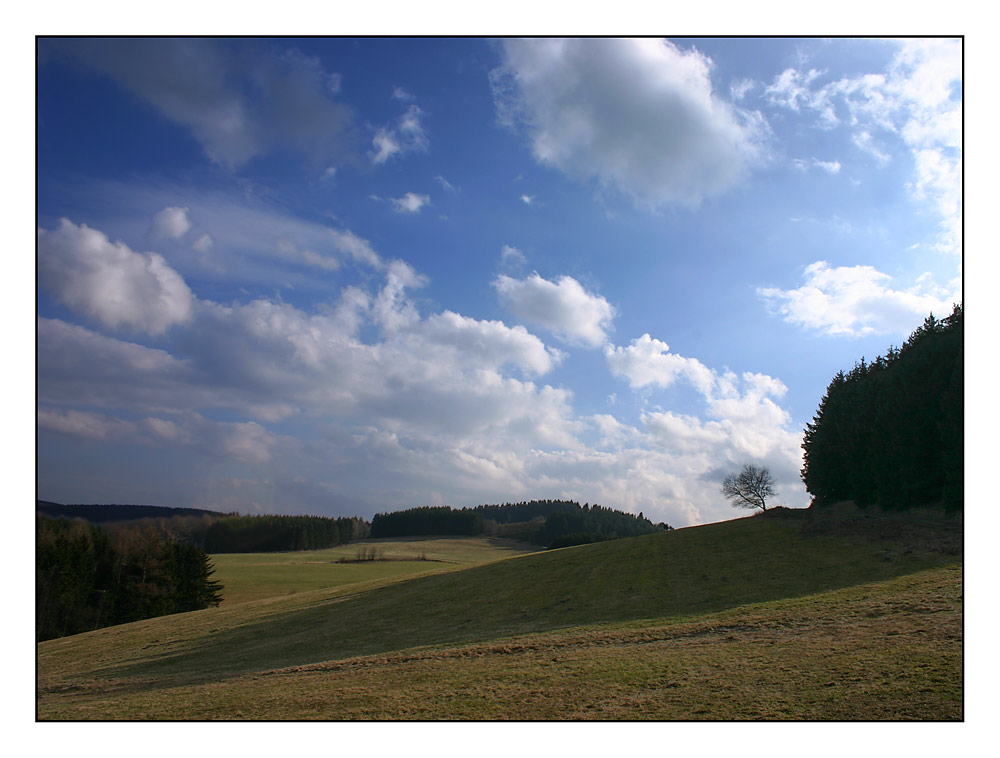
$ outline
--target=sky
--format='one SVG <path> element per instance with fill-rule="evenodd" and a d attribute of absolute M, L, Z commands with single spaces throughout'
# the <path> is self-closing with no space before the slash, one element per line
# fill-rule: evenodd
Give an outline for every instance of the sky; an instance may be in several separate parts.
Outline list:
<path fill-rule="evenodd" d="M 39 39 L 37 43 L 37 497 L 64 503 L 137 503 L 255 513 L 361 516 L 424 505 L 471 506 L 551 497 L 600 504 L 680 527 L 739 516 L 719 491 L 723 477 L 749 462 L 768 465 L 778 484 L 774 503 L 803 508 L 810 502 L 800 480 L 802 434 L 834 374 L 901 344 L 929 313 L 945 317 L 962 298 L 962 43 L 960 39 L 688 38 L 671 39 L 285 38 Z"/>

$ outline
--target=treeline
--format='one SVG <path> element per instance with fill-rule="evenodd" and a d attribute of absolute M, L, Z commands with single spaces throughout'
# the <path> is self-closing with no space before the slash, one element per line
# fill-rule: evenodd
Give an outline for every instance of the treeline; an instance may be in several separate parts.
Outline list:
<path fill-rule="evenodd" d="M 376 515 L 371 523 L 371 536 L 377 538 L 439 534 L 444 535 L 482 535 L 511 537 L 551 547 L 560 547 L 644 534 L 671 528 L 665 524 L 653 524 L 641 514 L 637 516 L 597 505 L 581 505 L 576 501 L 536 500 L 513 504 L 483 505 L 472 508 L 453 509 L 447 506 L 414 508 Z"/>
<path fill-rule="evenodd" d="M 104 523 L 156 518 L 171 518 L 181 516 L 201 517 L 206 516 L 216 518 L 226 515 L 220 512 L 196 508 L 178 508 L 162 506 L 110 504 L 77 504 L 65 505 L 43 500 L 36 500 L 36 512 L 54 518 L 81 518 L 93 523 Z"/>
<path fill-rule="evenodd" d="M 963 314 L 961 305 L 956 305 L 951 315 L 939 321 L 931 314 L 903 345 L 868 363 L 864 358 L 848 373 L 838 372 L 829 385 L 812 423 L 807 425 L 803 444 L 804 456 L 802 479 L 818 505 L 853 499 L 861 507 L 876 505 L 886 509 L 903 509 L 924 505 L 942 505 L 953 510 L 963 508 L 963 471 Z"/>
<path fill-rule="evenodd" d="M 332 518 L 312 516 L 255 515 L 251 516 L 226 516 L 211 523 L 204 537 L 204 550 L 209 553 L 273 552 L 325 549 L 356 540 L 368 538 L 371 526 L 362 519 L 355 517 Z"/>
<path fill-rule="evenodd" d="M 208 553 L 271 552 L 323 549 L 365 538 L 370 534 L 370 523 L 358 517 L 333 518 L 316 516 L 244 515 L 199 509 L 136 505 L 61 505 L 45 501 L 36 501 L 36 515 L 85 519 L 89 522 L 115 528 L 123 524 L 134 525 L 163 539 L 197 546 Z"/>
<path fill-rule="evenodd" d="M 194 545 L 164 539 L 151 530 L 135 525 L 107 530 L 81 520 L 56 519 L 36 517 L 36 639 L 40 641 L 166 614 L 202 609 L 220 603 L 222 586 L 211 578 L 213 569 L 205 552 Z"/>
<path fill-rule="evenodd" d="M 417 507 L 400 511 L 376 514 L 371 521 L 371 537 L 378 538 L 409 536 L 442 535 L 462 535 L 469 536 L 482 534 L 485 527 L 485 520 L 481 514 L 477 514 L 467 509 L 456 510 L 446 506 L 437 507 Z"/>
<path fill-rule="evenodd" d="M 548 516 L 541 534 L 541 544 L 545 544 L 552 548 L 641 535 L 668 528 L 664 525 L 657 526 L 653 524 L 641 513 L 637 516 L 597 505 L 581 507 L 574 503 L 576 507 L 558 510 Z"/>

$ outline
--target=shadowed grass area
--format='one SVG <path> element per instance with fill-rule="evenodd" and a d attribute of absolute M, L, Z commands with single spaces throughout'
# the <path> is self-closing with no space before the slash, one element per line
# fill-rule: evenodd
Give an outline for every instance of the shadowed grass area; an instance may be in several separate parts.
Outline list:
<path fill-rule="evenodd" d="M 807 596 L 815 593 L 891 579 L 935 567 L 959 564 L 953 526 L 859 516 L 836 519 L 801 511 L 785 511 L 764 516 L 542 553 L 396 582 L 388 580 L 146 621 L 138 624 L 39 644 L 39 707 L 48 709 L 60 688 L 77 687 L 75 700 L 112 703 L 123 697 L 215 685 L 276 669 L 389 653 L 417 646 L 460 645 L 589 624 L 644 619 L 690 619 L 745 605 Z"/>

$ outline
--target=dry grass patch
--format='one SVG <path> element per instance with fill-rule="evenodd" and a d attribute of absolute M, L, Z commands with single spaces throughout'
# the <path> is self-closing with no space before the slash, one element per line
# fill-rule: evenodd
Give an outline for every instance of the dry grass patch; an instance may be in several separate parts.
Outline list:
<path fill-rule="evenodd" d="M 40 717 L 63 719 L 434 719 L 597 720 L 680 719 L 960 720 L 962 716 L 961 568 L 956 566 L 801 598 L 757 604 L 695 618 L 655 620 L 580 628 L 461 646 L 424 648 L 286 668 L 197 685 L 165 686 L 152 679 L 111 680 L 81 679 L 48 689 Z"/>

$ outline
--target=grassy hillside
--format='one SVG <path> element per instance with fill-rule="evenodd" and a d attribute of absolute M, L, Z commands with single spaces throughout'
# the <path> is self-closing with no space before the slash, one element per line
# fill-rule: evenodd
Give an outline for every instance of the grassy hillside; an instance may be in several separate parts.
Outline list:
<path fill-rule="evenodd" d="M 385 578 L 395 578 L 494 561 L 506 557 L 538 551 L 542 548 L 507 540 L 476 537 L 456 537 L 452 538 L 396 538 L 355 542 L 324 550 L 274 553 L 218 554 L 210 556 L 216 570 L 213 578 L 223 583 L 223 603 L 237 603 L 305 591 L 334 587 Z M 360 551 L 377 556 L 378 560 L 354 563 L 341 561 L 353 561 Z"/>
<path fill-rule="evenodd" d="M 880 595 L 879 609 L 822 616 L 828 600 L 807 597 L 960 563 L 960 524 L 887 521 L 852 515 L 836 519 L 799 510 L 508 559 L 496 563 L 395 582 L 391 580 L 311 592 L 141 622 L 39 644 L 39 717 L 74 718 L 140 717 L 186 708 L 184 718 L 215 716 L 294 717 L 294 711 L 262 716 L 260 695 L 272 693 L 278 681 L 296 681 L 296 672 L 264 673 L 363 656 L 394 661 L 392 652 L 420 646 L 458 647 L 602 622 L 622 623 L 646 618 L 636 629 L 692 624 L 688 631 L 713 641 L 727 609 L 782 600 L 777 606 L 758 606 L 756 620 L 734 626 L 767 629 L 784 622 L 766 620 L 778 612 L 798 613 L 794 635 L 745 641 L 758 653 L 768 645 L 787 646 L 788 665 L 826 677 L 822 650 L 844 640 L 844 666 L 863 649 L 903 671 L 886 639 L 868 639 L 846 619 L 887 617 L 929 627 L 936 636 L 945 615 L 930 615 L 936 602 L 917 596 L 899 598 L 900 584 L 858 592 Z M 942 597 L 948 616 L 944 643 L 951 657 L 924 651 L 937 679 L 923 696 L 939 702 L 960 683 L 960 598 L 960 571 L 933 574 L 931 596 Z M 626 689 L 639 674 L 630 661 L 635 645 L 624 642 L 619 655 L 605 659 L 606 675 Z M 715 681 L 751 676 L 719 646 L 712 646 L 702 679 L 715 667 Z M 234 700 L 217 712 L 208 703 L 231 686 Z M 547 677 L 539 675 L 532 691 L 541 698 L 550 689 Z M 461 717 L 454 704 L 434 706 L 439 714 Z M 357 697 L 352 713 L 373 695 L 352 687 Z M 443 672 L 418 676 L 420 692 Z M 316 701 L 311 712 L 327 718 L 338 717 Z M 759 673 L 763 678 L 769 658 L 761 652 Z M 234 703 L 258 703 L 252 714 Z M 393 718 L 418 712 L 399 706 Z M 485 689 L 503 684 L 486 676 Z M 548 717 L 569 705 L 554 703 Z M 924 659 L 912 648 L 914 666 Z M 875 633 L 879 623 L 864 621 Z"/>
<path fill-rule="evenodd" d="M 350 719 L 679 720 L 798 719 L 811 720 L 960 720 L 962 716 L 962 639 L 961 568 L 956 566 L 794 599 L 755 604 L 686 620 L 662 619 L 584 627 L 450 647 L 434 647 L 251 673 L 215 681 L 166 687 L 151 681 L 73 678 L 71 684 L 42 684 L 41 719 Z"/>

